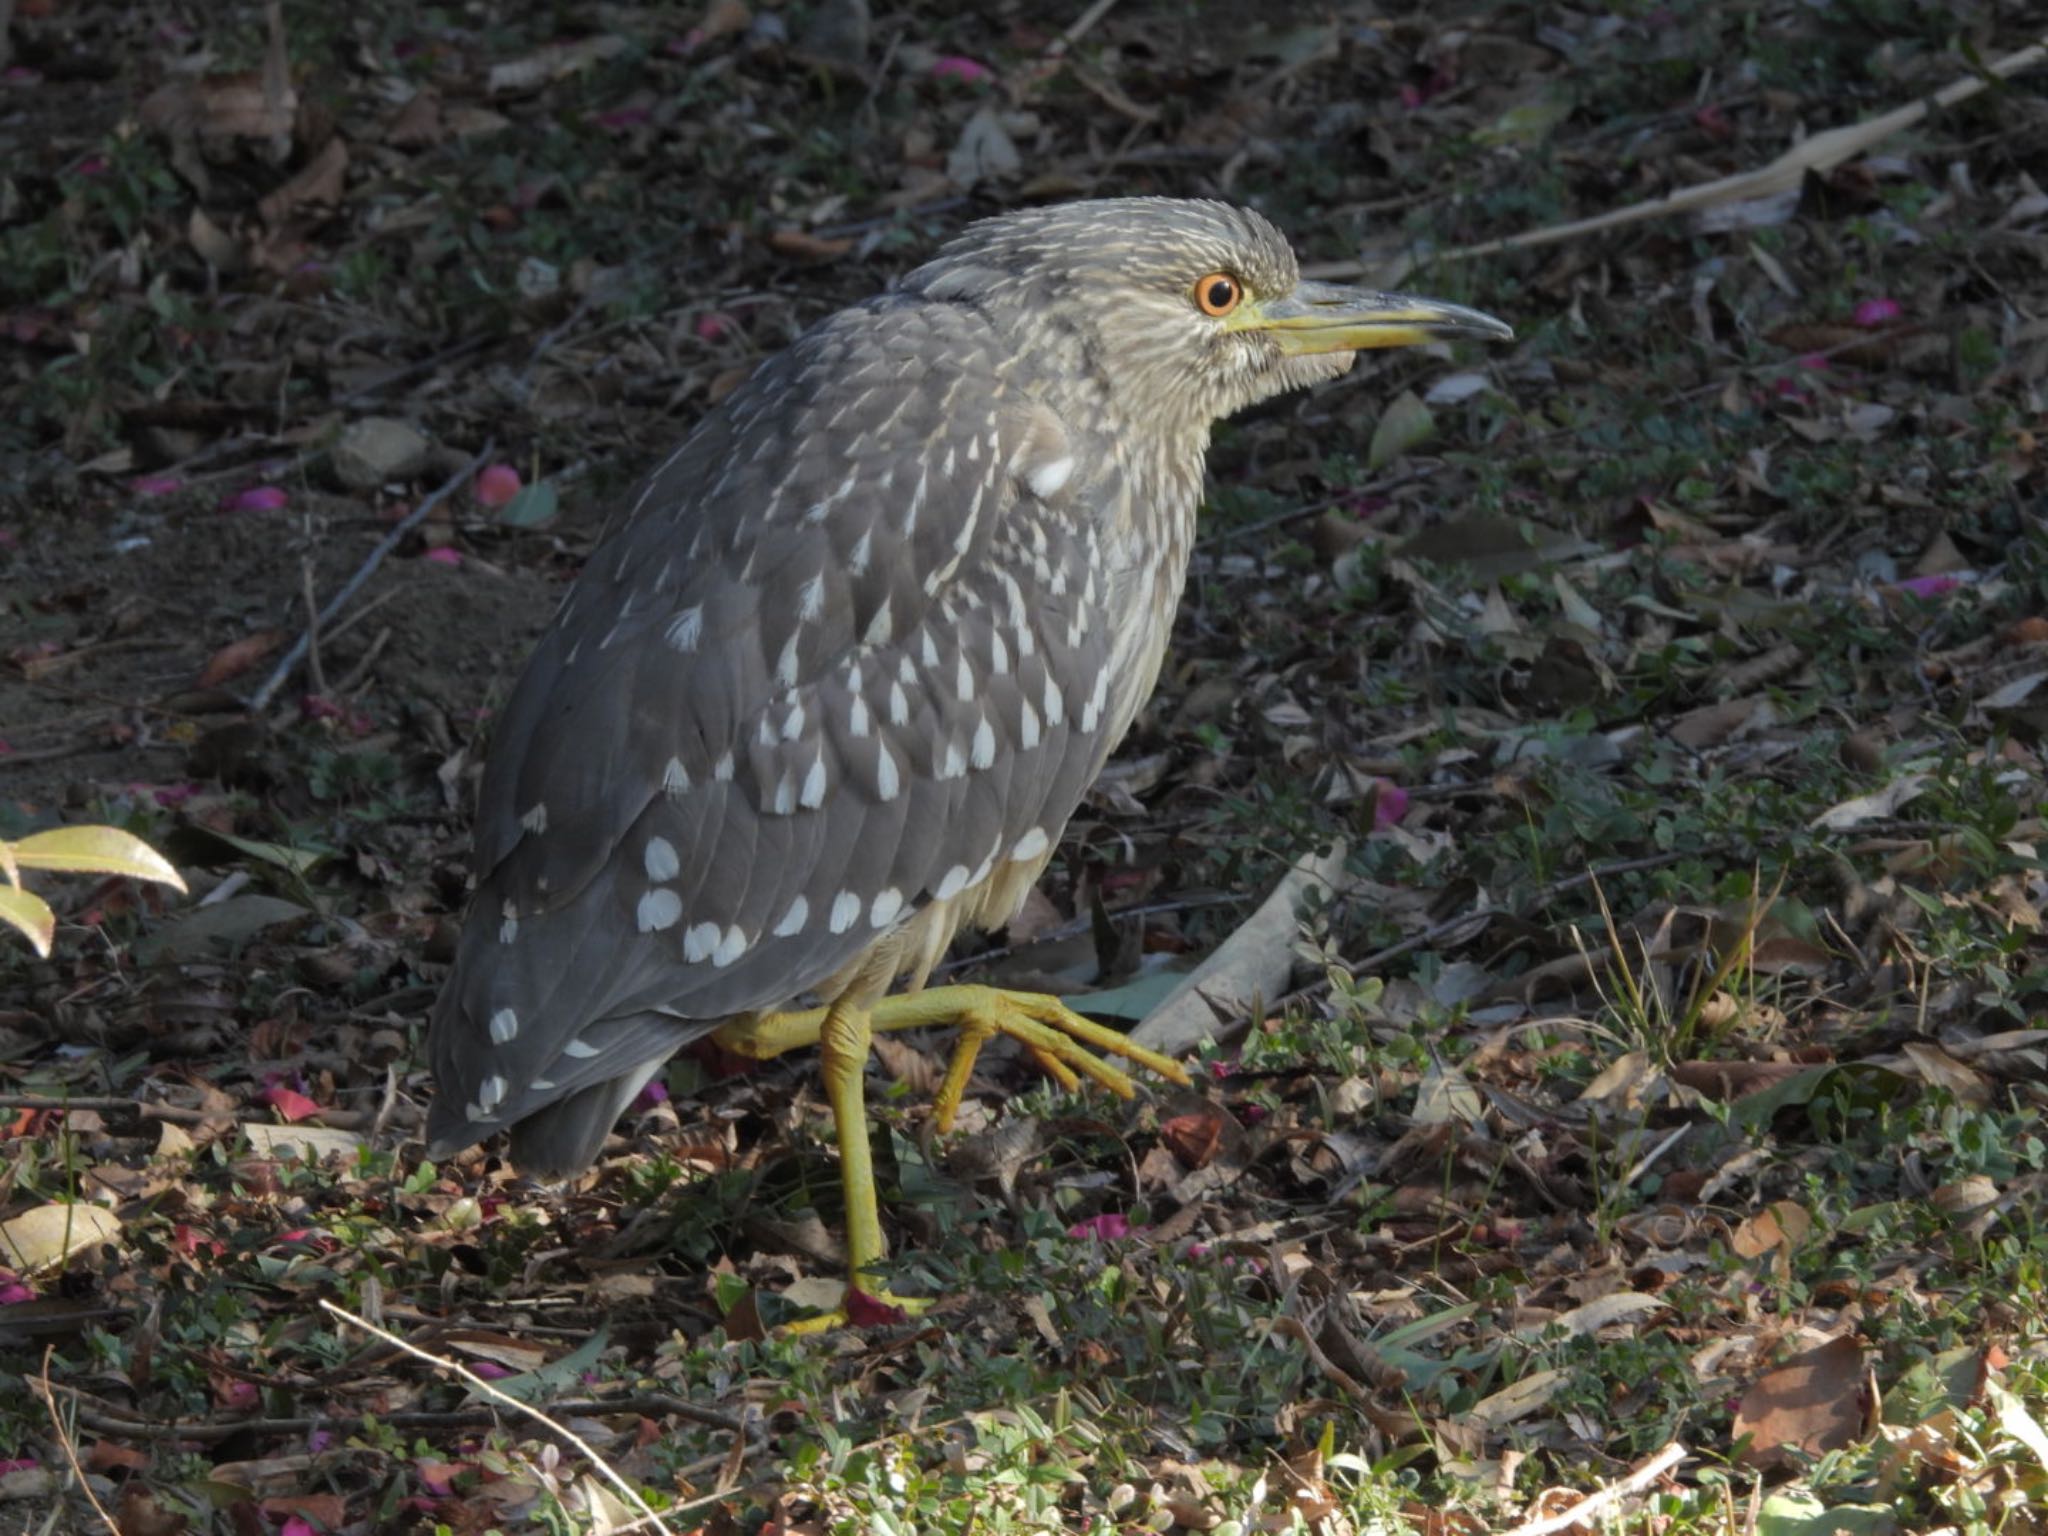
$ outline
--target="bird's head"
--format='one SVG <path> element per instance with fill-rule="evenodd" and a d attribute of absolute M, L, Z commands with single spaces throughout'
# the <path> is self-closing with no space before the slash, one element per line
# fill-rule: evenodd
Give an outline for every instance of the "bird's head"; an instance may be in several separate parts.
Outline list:
<path fill-rule="evenodd" d="M 1021 354 L 1044 360 L 1036 375 L 1086 393 L 1090 405 L 1119 425 L 1205 434 L 1213 421 L 1267 397 L 1343 374 L 1359 350 L 1404 346 L 1448 337 L 1512 338 L 1511 327 L 1487 315 L 1452 303 L 1302 280 L 1294 253 L 1278 230 L 1259 214 L 1217 202 L 1152 197 L 1075 202 L 1014 212 L 973 224 L 903 282 L 906 290 L 979 307 Z"/>

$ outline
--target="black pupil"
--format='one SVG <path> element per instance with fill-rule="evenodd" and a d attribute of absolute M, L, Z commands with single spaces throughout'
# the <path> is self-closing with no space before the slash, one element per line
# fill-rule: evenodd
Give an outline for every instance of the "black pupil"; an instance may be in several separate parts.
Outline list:
<path fill-rule="evenodd" d="M 1210 282 L 1207 292 L 1207 299 L 1210 308 L 1219 310 L 1226 308 L 1232 303 L 1235 293 L 1235 285 L 1232 279 L 1225 277 L 1217 277 Z"/>

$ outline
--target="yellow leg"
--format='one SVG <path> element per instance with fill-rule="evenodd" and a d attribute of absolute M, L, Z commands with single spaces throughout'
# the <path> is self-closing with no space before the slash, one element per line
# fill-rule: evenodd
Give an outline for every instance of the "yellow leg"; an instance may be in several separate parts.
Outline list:
<path fill-rule="evenodd" d="M 864 1076 L 871 1040 L 870 1018 L 864 1009 L 841 1004 L 828 1011 L 819 1033 L 822 1075 L 839 1142 L 850 1284 L 869 1290 L 874 1267 L 886 1256 L 886 1242 L 881 1229 L 865 1105 Z"/>
<path fill-rule="evenodd" d="M 1136 1092 L 1129 1076 L 1094 1053 L 1098 1051 L 1124 1058 L 1184 1086 L 1190 1078 L 1177 1062 L 1132 1043 L 1127 1036 L 1078 1015 L 1053 996 L 969 985 L 939 987 L 883 999 L 871 1010 L 870 1028 L 881 1031 L 940 1026 L 957 1026 L 961 1035 L 935 1103 L 935 1119 L 940 1131 L 949 1130 L 982 1043 L 998 1032 L 1016 1038 L 1054 1076 L 1070 1089 L 1078 1084 L 1077 1071 L 1126 1099 Z M 733 1052 L 755 1059 L 767 1059 L 822 1040 L 835 1009 L 823 1008 L 760 1016 L 719 1029 L 715 1038 Z"/>
<path fill-rule="evenodd" d="M 878 1320 L 896 1310 L 917 1311 L 924 1303 L 881 1292 L 875 1271 L 888 1252 L 880 1221 L 864 1093 L 864 1075 L 871 1042 L 871 1020 L 867 1008 L 843 1002 L 822 1012 L 815 1036 L 820 1047 L 822 1075 L 838 1136 L 848 1255 L 848 1294 L 837 1310 L 790 1325 L 792 1332 L 818 1332 L 853 1321 Z M 854 1292 L 869 1305 L 863 1309 Z"/>

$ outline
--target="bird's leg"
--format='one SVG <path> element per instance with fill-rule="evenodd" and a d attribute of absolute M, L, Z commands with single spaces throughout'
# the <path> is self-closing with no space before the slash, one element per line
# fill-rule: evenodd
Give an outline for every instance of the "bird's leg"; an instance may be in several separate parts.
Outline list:
<path fill-rule="evenodd" d="M 789 1325 L 790 1332 L 819 1332 L 855 1321 L 916 1311 L 928 1304 L 917 1299 L 897 1297 L 881 1291 L 875 1274 L 887 1251 L 879 1215 L 863 1081 L 873 1032 L 868 1007 L 844 999 L 822 1011 L 813 1035 L 820 1047 L 822 1076 L 839 1143 L 848 1261 L 848 1290 L 838 1309 Z M 858 1309 L 864 1298 L 871 1315 L 863 1319 Z"/>
<path fill-rule="evenodd" d="M 841 1001 L 826 1011 L 819 1033 L 823 1083 L 834 1120 L 839 1147 L 849 1265 L 849 1284 L 866 1290 L 871 1282 L 870 1272 L 887 1254 L 880 1222 L 865 1104 L 864 1078 L 871 1042 L 870 1017 L 866 1008 Z"/>
<path fill-rule="evenodd" d="M 869 1026 L 879 1031 L 941 1026 L 957 1027 L 961 1033 L 934 1106 L 939 1130 L 949 1130 L 981 1046 L 994 1034 L 1006 1034 L 1019 1041 L 1064 1087 L 1077 1087 L 1076 1073 L 1087 1076 L 1121 1097 L 1132 1097 L 1136 1089 L 1128 1076 L 1095 1053 L 1119 1056 L 1184 1086 L 1190 1079 L 1176 1061 L 1132 1043 L 1127 1036 L 1080 1016 L 1051 995 L 1008 991 L 987 986 L 961 985 L 887 997 L 874 1005 Z M 822 1040 L 830 1008 L 758 1015 L 720 1028 L 714 1038 L 738 1054 L 762 1060 Z"/>

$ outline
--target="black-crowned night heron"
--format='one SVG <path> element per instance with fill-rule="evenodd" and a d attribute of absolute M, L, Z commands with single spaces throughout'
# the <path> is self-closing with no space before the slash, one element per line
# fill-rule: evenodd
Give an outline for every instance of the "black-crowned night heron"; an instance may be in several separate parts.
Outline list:
<path fill-rule="evenodd" d="M 958 928 L 1005 924 L 1046 865 L 1070 815 L 1154 687 L 1184 580 L 1212 422 L 1259 400 L 1342 374 L 1360 349 L 1512 333 L 1496 319 L 1451 304 L 1304 282 L 1286 240 L 1261 216 L 1214 202 L 1130 198 L 1030 209 L 976 223 L 892 290 L 818 323 L 710 413 L 642 485 L 624 522 L 596 551 L 527 665 L 495 731 L 475 832 L 476 894 L 430 1033 L 438 1089 L 428 1133 L 436 1157 L 509 1127 L 513 1161 L 540 1178 L 588 1167 L 619 1114 L 672 1053 L 704 1034 L 757 1059 L 816 1042 L 838 1134 L 853 1285 L 864 1289 L 884 1252 L 862 1104 L 871 1030 L 949 1024 L 962 1031 L 936 1109 L 947 1125 L 984 1040 L 1007 1033 L 1070 1086 L 1079 1072 L 1125 1095 L 1132 1084 L 1100 1051 L 1185 1082 L 1180 1068 L 1042 996 L 922 983 Z"/>

